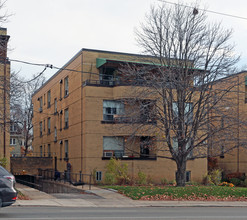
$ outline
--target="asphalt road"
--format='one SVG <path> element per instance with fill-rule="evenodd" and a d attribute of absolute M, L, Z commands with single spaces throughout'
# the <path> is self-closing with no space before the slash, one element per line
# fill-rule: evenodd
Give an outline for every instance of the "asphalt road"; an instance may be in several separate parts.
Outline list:
<path fill-rule="evenodd" d="M 13 219 L 26 220 L 30 219 L 37 220 L 66 220 L 82 220 L 86 219 L 91 220 L 103 220 L 107 219 L 112 220 L 129 220 L 142 219 L 146 220 L 161 219 L 180 219 L 178 220 L 185 219 L 204 219 L 208 220 L 210 219 L 223 220 L 229 219 L 233 220 L 238 219 L 247 219 L 247 209 L 239 207 L 161 207 L 153 207 L 131 208 L 80 208 L 58 207 L 8 207 L 0 209 L 0 219 Z"/>

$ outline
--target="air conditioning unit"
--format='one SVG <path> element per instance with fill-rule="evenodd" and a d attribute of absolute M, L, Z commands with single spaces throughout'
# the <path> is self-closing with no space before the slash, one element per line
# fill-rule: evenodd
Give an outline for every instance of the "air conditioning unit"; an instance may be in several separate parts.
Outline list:
<path fill-rule="evenodd" d="M 105 151 L 103 156 L 106 157 L 113 157 L 113 151 Z"/>

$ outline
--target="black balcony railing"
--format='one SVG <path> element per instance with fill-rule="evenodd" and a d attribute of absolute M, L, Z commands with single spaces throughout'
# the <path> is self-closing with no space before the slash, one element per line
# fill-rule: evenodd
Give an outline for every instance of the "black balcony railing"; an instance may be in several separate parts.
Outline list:
<path fill-rule="evenodd" d="M 158 122 L 154 119 L 150 118 L 134 117 L 130 117 L 119 115 L 104 115 L 102 123 L 107 123 L 124 124 L 155 124 Z"/>
<path fill-rule="evenodd" d="M 121 86 L 144 86 L 142 85 L 148 86 L 148 84 L 144 81 L 139 79 L 127 80 L 116 79 L 108 80 L 91 80 L 91 79 L 83 82 L 83 86 L 91 85 L 92 86 L 104 86 L 108 87 Z"/>
<path fill-rule="evenodd" d="M 120 153 L 115 153 L 115 151 L 112 155 L 104 153 L 102 159 L 105 160 L 109 160 L 111 158 L 115 158 L 123 160 L 157 160 L 157 158 L 156 154 L 140 154 L 134 153 L 136 154 L 128 153 L 124 153 L 123 151 Z"/>

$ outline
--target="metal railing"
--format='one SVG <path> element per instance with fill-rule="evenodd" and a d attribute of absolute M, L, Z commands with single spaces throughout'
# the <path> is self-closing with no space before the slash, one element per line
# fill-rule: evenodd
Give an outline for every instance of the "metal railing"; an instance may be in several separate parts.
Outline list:
<path fill-rule="evenodd" d="M 90 174 L 83 174 L 82 172 L 76 173 L 66 171 L 62 172 L 51 170 L 46 170 L 38 169 L 38 176 L 42 177 L 42 179 L 47 180 L 60 181 L 66 183 L 66 182 L 71 184 L 75 186 L 88 184 L 89 185 L 89 189 L 91 189 L 92 183 L 92 175 Z"/>

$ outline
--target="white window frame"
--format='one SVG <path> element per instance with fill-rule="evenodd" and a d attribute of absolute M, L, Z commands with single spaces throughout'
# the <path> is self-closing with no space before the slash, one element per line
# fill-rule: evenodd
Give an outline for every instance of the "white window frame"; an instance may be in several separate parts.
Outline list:
<path fill-rule="evenodd" d="M 124 103 L 120 102 L 122 101 L 112 100 L 103 100 L 103 120 L 106 121 L 114 121 L 114 116 L 117 115 L 123 115 L 125 110 L 124 109 Z"/>
<path fill-rule="evenodd" d="M 40 123 L 40 136 L 44 135 L 43 134 L 42 121 Z"/>
<path fill-rule="evenodd" d="M 67 129 L 69 126 L 69 109 L 68 108 L 64 110 L 64 127 L 65 125 L 64 129 Z"/>
<path fill-rule="evenodd" d="M 104 136 L 103 139 L 103 157 L 105 157 L 105 153 L 108 152 L 113 152 L 113 156 L 121 158 L 123 156 L 124 156 L 125 149 L 124 144 L 124 137 L 120 136 Z"/>
<path fill-rule="evenodd" d="M 57 129 L 55 125 L 54 130 L 54 142 L 58 141 L 57 140 Z"/>
<path fill-rule="evenodd" d="M 69 80 L 68 75 L 66 78 L 65 76 L 64 83 L 64 97 L 68 96 L 69 92 Z"/>
<path fill-rule="evenodd" d="M 65 140 L 64 143 L 64 153 L 65 157 L 63 158 L 68 159 L 69 157 L 69 144 L 68 140 Z"/>
<path fill-rule="evenodd" d="M 51 104 L 51 91 L 50 89 L 47 93 L 47 108 L 50 108 Z"/>
<path fill-rule="evenodd" d="M 191 102 L 186 102 L 185 105 L 184 113 L 185 121 L 186 125 L 188 123 L 191 123 L 193 120 L 193 103 Z M 174 117 L 174 119 L 178 118 L 178 104 L 177 102 L 173 102 L 172 104 L 172 108 Z"/>
<path fill-rule="evenodd" d="M 57 113 L 57 98 L 55 98 L 54 101 L 54 113 Z"/>
<path fill-rule="evenodd" d="M 51 132 L 51 119 L 50 116 L 47 120 L 47 131 L 49 135 Z"/>

